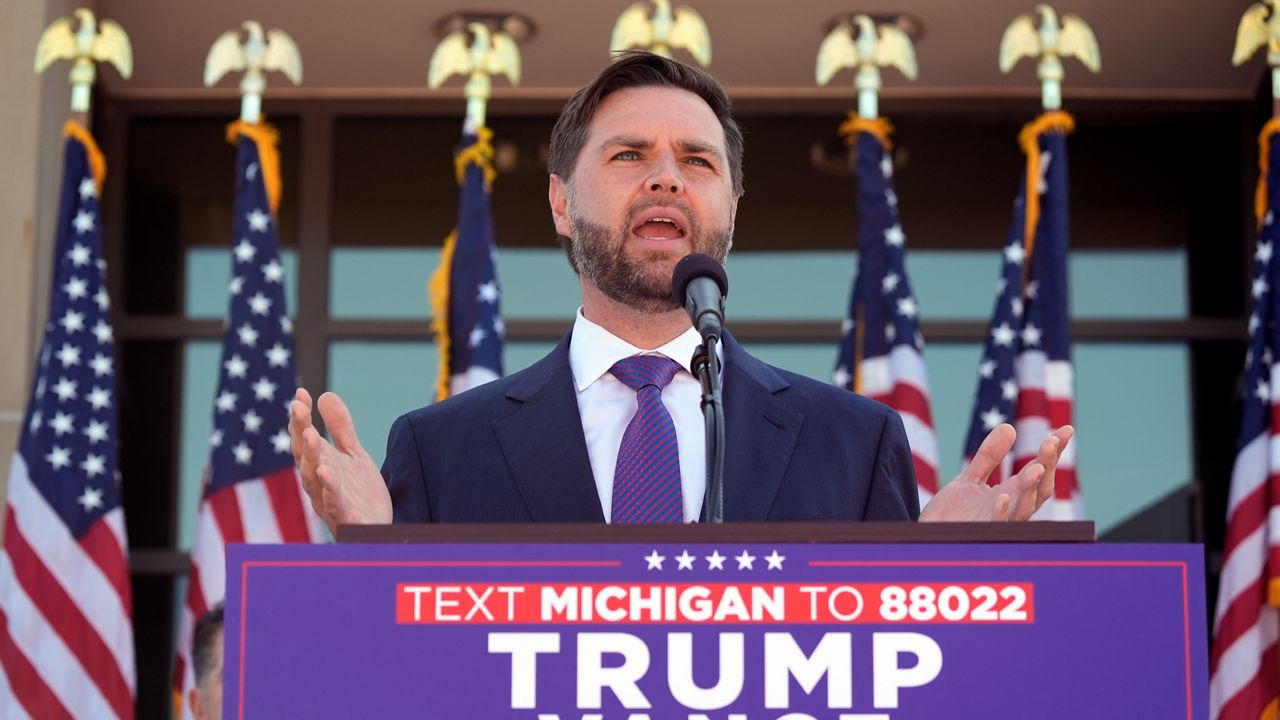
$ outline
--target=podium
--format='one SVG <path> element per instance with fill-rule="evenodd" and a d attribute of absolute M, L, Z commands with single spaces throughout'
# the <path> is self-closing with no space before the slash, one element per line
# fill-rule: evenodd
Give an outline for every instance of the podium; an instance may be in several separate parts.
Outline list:
<path fill-rule="evenodd" d="M 1093 523 L 925 524 L 895 523 L 771 523 L 679 526 L 467 525 L 343 526 L 334 545 L 231 545 L 228 553 L 223 705 L 226 718 L 327 718 L 384 717 L 504 719 L 893 720 L 908 718 L 1207 718 L 1207 660 L 1202 547 L 1195 545 L 1094 545 Z"/>

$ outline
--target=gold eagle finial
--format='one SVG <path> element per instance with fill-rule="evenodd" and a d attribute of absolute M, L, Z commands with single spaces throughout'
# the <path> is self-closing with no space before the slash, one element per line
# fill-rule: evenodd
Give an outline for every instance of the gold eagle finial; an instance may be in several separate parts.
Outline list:
<path fill-rule="evenodd" d="M 710 37 L 705 21 L 695 10 L 687 6 L 672 8 L 669 0 L 653 0 L 654 12 L 651 19 L 648 14 L 649 3 L 643 1 L 632 4 L 619 17 L 613 29 L 610 46 L 611 54 L 631 48 L 641 48 L 669 58 L 673 49 L 684 49 L 703 67 L 709 66 L 712 56 Z"/>
<path fill-rule="evenodd" d="M 493 31 L 483 23 L 473 22 L 468 24 L 467 30 L 458 30 L 447 35 L 434 50 L 429 67 L 428 86 L 433 89 L 440 87 L 452 75 L 463 75 L 469 77 L 464 89 L 467 105 L 464 132 L 472 133 L 484 126 L 487 101 L 492 93 L 492 75 L 505 75 L 513 85 L 519 84 L 521 75 L 521 58 L 517 42 L 507 32 Z M 473 38 L 468 42 L 468 30 Z"/>
<path fill-rule="evenodd" d="M 910 81 L 917 78 L 917 64 L 912 42 L 905 31 L 894 23 L 881 24 L 878 28 L 870 16 L 860 14 L 853 16 L 852 23 L 858 27 L 858 35 L 855 41 L 851 24 L 843 22 L 831 30 L 820 46 L 816 66 L 816 81 L 820 86 L 829 83 L 836 73 L 845 68 L 857 68 L 855 82 L 859 95 L 858 113 L 862 118 L 873 119 L 878 116 L 878 93 L 881 86 L 880 67 L 897 67 Z"/>
<path fill-rule="evenodd" d="M 1038 30 L 1032 14 L 1021 15 L 1008 26 L 1001 41 L 999 60 L 1001 73 L 1008 73 L 1022 57 L 1039 58 L 1038 76 L 1042 84 L 1042 103 L 1045 110 L 1056 110 L 1061 108 L 1061 83 L 1065 75 L 1061 58 L 1075 56 L 1091 71 L 1097 73 L 1101 64 L 1099 47 L 1092 31 L 1082 19 L 1072 14 L 1063 15 L 1061 25 L 1054 9 L 1045 3 L 1035 8 L 1042 18 Z"/>
<path fill-rule="evenodd" d="M 118 23 L 105 19 L 97 24 L 92 10 L 80 8 L 73 13 L 80 22 L 78 31 L 73 30 L 74 20 L 70 17 L 62 17 L 50 24 L 42 34 L 37 47 L 34 65 L 35 73 L 41 73 L 55 61 L 65 59 L 74 61 L 70 75 L 72 90 L 71 108 L 74 113 L 88 112 L 91 87 L 96 78 L 96 62 L 111 62 L 125 79 L 131 78 L 133 64 L 131 44 L 126 33 Z"/>
<path fill-rule="evenodd" d="M 241 24 L 247 35 L 245 42 L 241 43 L 239 29 L 225 31 L 212 45 L 206 59 L 203 84 L 211 87 L 230 71 L 245 71 L 239 86 L 242 95 L 241 120 L 251 124 L 257 123 L 261 115 L 261 98 L 266 86 L 265 71 L 281 71 L 295 86 L 302 82 L 302 62 L 297 46 L 288 34 L 278 28 L 265 32 L 257 21 L 249 20 Z"/>
<path fill-rule="evenodd" d="M 1265 2 L 1255 4 L 1245 11 L 1239 23 L 1233 57 L 1233 64 L 1239 66 L 1248 60 L 1259 48 L 1267 47 L 1267 63 L 1272 68 L 1273 90 L 1273 99 L 1280 99 L 1280 12 L 1275 0 L 1265 0 Z"/>

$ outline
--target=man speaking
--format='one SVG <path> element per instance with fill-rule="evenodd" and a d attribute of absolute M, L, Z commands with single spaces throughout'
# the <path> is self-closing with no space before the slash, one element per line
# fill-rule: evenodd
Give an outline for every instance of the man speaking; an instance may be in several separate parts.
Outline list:
<path fill-rule="evenodd" d="M 707 485 L 700 384 L 686 366 L 701 340 L 670 286 L 674 265 L 689 253 L 703 253 L 722 263 L 731 245 L 737 206 L 743 192 L 743 139 L 722 86 L 700 70 L 650 53 L 626 53 L 568 101 L 551 134 L 548 196 L 554 224 L 580 282 L 582 303 L 571 331 L 548 356 L 520 372 L 402 416 L 393 425 L 381 474 L 358 441 L 352 418 L 339 396 L 326 392 L 316 403 L 334 440 L 328 443 L 311 424 L 312 397 L 300 388 L 290 409 L 292 444 L 305 489 L 331 530 L 338 524 L 404 522 L 691 522 L 699 520 Z M 985 479 L 1014 444 L 1014 428 L 1002 424 L 988 436 L 971 464 L 921 511 L 906 437 L 899 416 L 881 403 L 769 366 L 750 355 L 726 332 L 720 357 L 725 423 L 724 517 L 726 521 L 889 520 L 1025 520 L 1052 494 L 1054 467 L 1073 430 L 1061 427 L 1040 446 L 1036 460 L 994 488 Z"/>

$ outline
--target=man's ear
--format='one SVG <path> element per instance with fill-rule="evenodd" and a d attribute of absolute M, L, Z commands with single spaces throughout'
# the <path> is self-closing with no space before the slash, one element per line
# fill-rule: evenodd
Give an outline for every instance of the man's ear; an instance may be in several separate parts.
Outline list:
<path fill-rule="evenodd" d="M 204 711 L 202 695 L 198 687 L 193 687 L 188 693 L 186 700 L 192 715 L 197 720 L 206 720 Z"/>
<path fill-rule="evenodd" d="M 568 212 L 569 192 L 568 184 L 559 176 L 553 173 L 549 175 L 549 182 L 548 197 L 555 227 L 558 235 L 572 237 L 572 230 Z"/>

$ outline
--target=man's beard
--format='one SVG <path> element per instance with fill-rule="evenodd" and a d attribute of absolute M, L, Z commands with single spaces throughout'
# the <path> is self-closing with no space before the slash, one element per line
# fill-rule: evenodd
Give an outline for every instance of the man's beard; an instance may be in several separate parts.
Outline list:
<path fill-rule="evenodd" d="M 650 208 L 664 203 L 653 202 L 634 207 L 629 212 L 620 229 L 613 233 L 603 226 L 589 221 L 570 210 L 569 215 L 572 232 L 569 248 L 572 263 L 582 277 L 590 282 L 609 298 L 642 313 L 655 314 L 669 312 L 683 307 L 683 302 L 673 295 L 671 287 L 672 272 L 675 264 L 683 256 L 672 252 L 657 250 L 645 251 L 637 257 L 628 253 L 627 243 L 639 214 Z M 705 254 L 723 263 L 732 244 L 732 227 L 703 231 L 686 207 L 679 206 L 690 223 L 685 232 L 692 252 Z"/>

